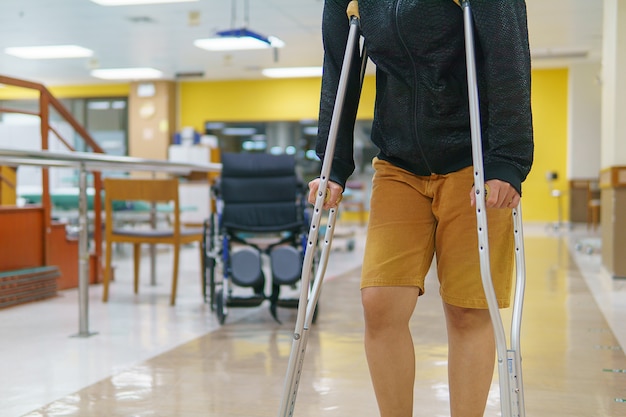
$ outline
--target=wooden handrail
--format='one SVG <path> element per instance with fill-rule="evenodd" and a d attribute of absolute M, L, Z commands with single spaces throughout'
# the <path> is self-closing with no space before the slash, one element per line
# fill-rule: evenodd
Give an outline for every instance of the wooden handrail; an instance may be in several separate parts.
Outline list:
<path fill-rule="evenodd" d="M 0 75 L 0 84 L 34 90 L 39 92 L 39 113 L 35 112 L 0 108 L 0 112 L 25 114 L 41 117 L 41 150 L 48 150 L 48 136 L 51 131 L 70 151 L 76 151 L 59 133 L 54 127 L 50 126 L 50 105 L 75 130 L 89 148 L 96 153 L 105 153 L 89 133 L 62 104 L 43 84 Z M 102 199 L 101 195 L 102 185 L 102 180 L 100 172 L 93 172 L 95 193 L 94 198 L 94 253 L 98 270 L 94 271 L 99 281 L 101 280 L 102 250 Z M 47 266 L 50 246 L 49 236 L 51 229 L 51 202 L 49 186 L 49 174 L 47 168 L 42 168 L 42 205 L 44 209 L 44 233 L 45 239 L 44 258 Z"/>
<path fill-rule="evenodd" d="M 0 113 L 9 113 L 24 114 L 33 116 L 40 117 L 40 116 L 39 112 L 29 111 L 24 110 L 7 108 L 3 107 L 0 107 Z"/>

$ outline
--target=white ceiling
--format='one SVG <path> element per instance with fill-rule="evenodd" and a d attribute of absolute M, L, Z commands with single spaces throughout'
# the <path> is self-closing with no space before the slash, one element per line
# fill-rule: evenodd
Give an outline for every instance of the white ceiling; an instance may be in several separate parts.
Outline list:
<path fill-rule="evenodd" d="M 187 3 L 135 6 L 104 7 L 87 0 L 0 0 L 0 75 L 15 77 L 51 85 L 72 85 L 104 83 L 88 75 L 91 68 L 152 67 L 162 70 L 170 80 L 182 73 L 203 73 L 206 80 L 262 78 L 260 68 L 283 66 L 319 66 L 322 60 L 320 29 L 323 0 L 249 0 L 248 19 L 244 12 L 245 0 L 203 0 Z M 535 51 L 551 50 L 557 52 L 583 49 L 589 51 L 588 57 L 576 60 L 600 60 L 602 38 L 602 0 L 527 0 L 531 48 Z M 286 42 L 286 46 L 278 50 L 244 51 L 229 53 L 205 51 L 193 46 L 193 40 L 213 35 L 215 31 L 243 27 L 247 19 L 248 28 L 265 35 L 274 35 Z M 3 53 L 5 47 L 47 45 L 76 44 L 93 50 L 96 54 L 91 58 L 46 60 L 35 61 L 17 58 Z M 565 66 L 568 61 L 542 58 L 537 54 L 534 58 L 534 66 Z M 193 11 L 199 13 L 199 25 L 190 25 L 190 15 Z M 233 20 L 232 1 L 235 1 L 236 12 Z"/>

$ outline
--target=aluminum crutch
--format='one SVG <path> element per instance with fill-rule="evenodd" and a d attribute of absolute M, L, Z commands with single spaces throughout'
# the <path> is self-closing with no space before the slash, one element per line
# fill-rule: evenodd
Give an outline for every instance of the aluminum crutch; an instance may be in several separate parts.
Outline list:
<path fill-rule="evenodd" d="M 481 276 L 495 335 L 498 363 L 502 417 L 525 417 L 520 347 L 520 337 L 522 310 L 526 277 L 521 212 L 521 202 L 512 210 L 515 244 L 516 279 L 510 339 L 511 346 L 507 348 L 507 341 L 491 277 L 489 254 L 482 147 L 478 90 L 473 33 L 473 24 L 470 0 L 460 0 L 463 12 L 470 114 L 472 148 L 476 202 L 477 227 Z"/>
<path fill-rule="evenodd" d="M 320 182 L 314 206 L 303 264 L 301 280 L 301 289 L 291 351 L 284 384 L 284 388 L 278 417 L 289 417 L 293 416 L 297 392 L 308 338 L 308 334 L 319 298 L 332 242 L 337 212 L 336 208 L 330 208 L 320 258 L 316 270 L 312 288 L 310 290 L 310 277 L 313 270 L 313 263 L 326 193 L 338 132 L 340 120 L 346 94 L 352 58 L 360 43 L 360 24 L 357 1 L 353 1 L 348 4 L 347 12 L 349 20 L 349 33 L 335 102 L 320 177 Z M 361 52 L 360 81 L 362 84 L 367 58 L 364 46 Z"/>

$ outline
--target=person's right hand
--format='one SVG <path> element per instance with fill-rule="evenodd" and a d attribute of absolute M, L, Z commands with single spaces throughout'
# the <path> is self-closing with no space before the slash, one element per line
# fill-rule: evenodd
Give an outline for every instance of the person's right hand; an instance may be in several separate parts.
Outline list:
<path fill-rule="evenodd" d="M 342 198 L 343 188 L 338 184 L 334 182 L 328 180 L 326 192 L 327 196 L 323 205 L 323 209 L 327 210 L 331 208 L 336 208 L 341 200 Z M 319 187 L 321 179 L 317 178 L 309 182 L 308 186 L 309 186 L 308 202 L 314 205 L 316 200 Z"/>
<path fill-rule="evenodd" d="M 519 194 L 511 184 L 497 179 L 486 181 L 485 188 L 486 208 L 515 208 L 518 204 L 521 198 Z M 475 187 L 472 187 L 470 194 L 470 203 L 473 208 L 476 203 Z"/>

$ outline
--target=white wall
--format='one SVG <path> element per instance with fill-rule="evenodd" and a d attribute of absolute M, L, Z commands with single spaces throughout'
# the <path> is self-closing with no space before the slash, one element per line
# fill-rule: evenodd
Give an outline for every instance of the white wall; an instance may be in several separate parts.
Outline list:
<path fill-rule="evenodd" d="M 569 71 L 569 118 L 568 157 L 567 178 L 572 179 L 597 178 L 601 167 L 601 105 L 602 95 L 600 79 L 601 63 L 581 63 L 571 65 Z"/>

